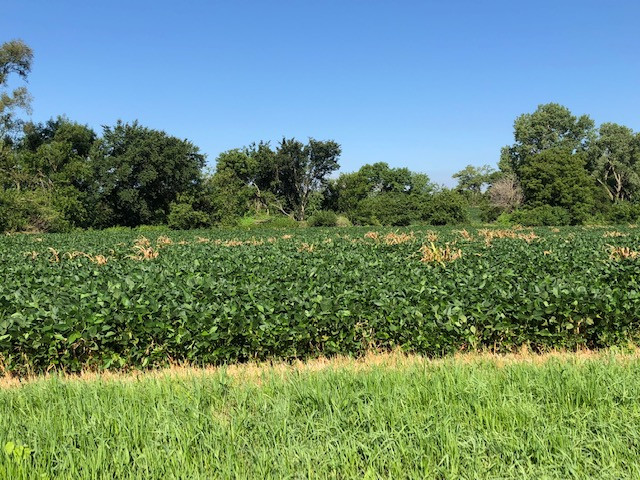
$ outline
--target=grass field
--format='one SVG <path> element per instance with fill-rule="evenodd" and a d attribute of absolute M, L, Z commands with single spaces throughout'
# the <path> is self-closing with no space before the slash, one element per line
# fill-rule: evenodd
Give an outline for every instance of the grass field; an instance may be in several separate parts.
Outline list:
<path fill-rule="evenodd" d="M 624 354 L 610 352 L 496 357 L 472 355 L 433 361 L 399 354 L 371 354 L 359 360 L 316 360 L 306 364 L 259 366 L 253 364 L 209 370 L 176 368 L 137 375 L 87 374 L 79 378 L 52 376 L 23 382 L 5 377 L 0 392 L 0 478 L 182 479 L 219 478 L 417 478 L 451 479 L 640 478 L 640 358 L 633 352 Z"/>

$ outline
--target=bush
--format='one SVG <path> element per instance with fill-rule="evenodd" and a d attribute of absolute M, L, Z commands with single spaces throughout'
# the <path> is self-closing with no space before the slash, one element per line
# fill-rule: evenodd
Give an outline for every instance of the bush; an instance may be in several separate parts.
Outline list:
<path fill-rule="evenodd" d="M 338 215 L 340 216 L 337 216 L 336 226 L 339 227 L 349 227 L 353 225 L 351 221 L 347 217 L 343 215 Z"/>
<path fill-rule="evenodd" d="M 356 223 L 362 225 L 374 225 L 405 226 L 421 219 L 422 215 L 422 206 L 418 195 L 411 195 L 403 193 L 386 193 L 366 198 L 361 201 L 353 215 L 353 218 Z"/>
<path fill-rule="evenodd" d="M 259 215 L 254 216 L 245 216 L 238 219 L 235 226 L 248 229 L 265 228 L 295 228 L 299 227 L 299 223 L 294 219 L 288 216 L 281 215 L 277 216 Z"/>
<path fill-rule="evenodd" d="M 266 227 L 273 228 L 295 228 L 299 227 L 299 223 L 294 219 L 288 216 L 276 216 L 268 218 L 270 219 L 262 224 Z"/>
<path fill-rule="evenodd" d="M 467 220 L 467 202 L 461 194 L 451 190 L 444 190 L 431 195 L 425 194 L 385 193 L 362 200 L 353 216 L 355 222 L 362 225 L 406 226 L 416 222 L 424 222 L 434 225 L 458 224 Z"/>
<path fill-rule="evenodd" d="M 427 221 L 432 225 L 446 225 L 457 224 L 465 222 L 468 217 L 467 202 L 464 196 L 459 193 L 452 190 L 443 190 L 432 195 L 425 203 L 423 208 L 422 219 Z"/>
<path fill-rule="evenodd" d="M 73 227 L 64 217 L 62 213 L 56 210 L 52 205 L 51 195 L 46 190 L 20 192 L 14 191 L 3 191 L 0 195 L 0 230 L 6 231 L 64 232 L 70 231 Z"/>
<path fill-rule="evenodd" d="M 318 211 L 309 218 L 308 223 L 309 227 L 333 227 L 337 226 L 338 218 L 336 214 L 332 211 Z"/>
<path fill-rule="evenodd" d="M 606 214 L 606 221 L 613 224 L 636 223 L 640 217 L 640 206 L 637 204 L 629 202 L 619 202 L 612 205 L 608 210 Z"/>
<path fill-rule="evenodd" d="M 532 208 L 527 208 L 514 211 L 511 215 L 511 222 L 527 226 L 560 226 L 572 224 L 572 218 L 569 211 L 561 207 L 554 207 L 545 205 Z"/>
<path fill-rule="evenodd" d="M 502 212 L 495 220 L 495 224 L 499 226 L 505 227 L 509 227 L 510 226 L 514 223 L 512 220 L 512 214 L 506 212 Z"/>
<path fill-rule="evenodd" d="M 479 216 L 481 221 L 485 223 L 490 223 L 494 222 L 504 213 L 508 213 L 508 210 L 504 207 L 499 206 L 491 203 L 491 202 L 488 198 L 484 197 L 479 204 Z"/>
<path fill-rule="evenodd" d="M 185 230 L 210 226 L 210 217 L 205 213 L 200 211 L 194 210 L 192 205 L 188 203 L 180 203 L 172 202 L 170 206 L 170 211 L 168 217 L 168 226 L 173 229 Z"/>

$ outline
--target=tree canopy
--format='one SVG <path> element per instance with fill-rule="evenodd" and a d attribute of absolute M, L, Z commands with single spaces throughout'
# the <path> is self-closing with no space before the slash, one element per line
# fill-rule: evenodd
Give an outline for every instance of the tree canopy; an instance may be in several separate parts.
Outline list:
<path fill-rule="evenodd" d="M 22 86 L 17 87 L 10 91 L 8 89 L 8 84 L 10 76 L 14 74 L 21 78 L 22 80 L 26 80 L 30 72 L 33 59 L 33 50 L 21 40 L 11 40 L 0 45 L 0 139 L 15 131 L 19 127 L 19 123 L 14 116 L 17 109 L 29 110 L 31 102 L 31 97 L 26 87 Z"/>

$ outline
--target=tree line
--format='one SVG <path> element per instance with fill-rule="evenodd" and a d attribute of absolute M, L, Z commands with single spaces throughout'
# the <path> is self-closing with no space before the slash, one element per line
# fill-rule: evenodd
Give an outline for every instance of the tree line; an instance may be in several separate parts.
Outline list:
<path fill-rule="evenodd" d="M 9 77 L 27 80 L 34 54 L 25 43 L 16 40 L 0 45 L 0 231 L 64 231 L 74 228 L 99 228 L 163 224 L 176 228 L 203 227 L 220 224 L 237 224 L 247 218 L 261 218 L 269 225 L 297 225 L 301 220 L 313 225 L 357 224 L 366 225 L 406 225 L 417 222 L 439 225 L 468 222 L 470 212 L 476 212 L 478 221 L 531 224 L 576 224 L 591 221 L 634 222 L 640 213 L 636 205 L 640 195 L 640 136 L 627 127 L 607 122 L 596 129 L 593 121 L 585 115 L 578 117 L 559 104 L 540 105 L 534 113 L 519 115 L 514 124 L 514 143 L 502 149 L 497 169 L 470 165 L 453 176 L 459 183 L 453 190 L 433 183 L 427 175 L 381 162 L 365 165 L 355 172 L 338 174 L 341 146 L 333 140 L 283 138 L 278 142 L 261 141 L 221 153 L 216 159 L 214 172 L 207 171 L 205 157 L 192 142 L 133 122 L 104 126 L 100 132 L 61 116 L 42 123 L 24 122 L 17 113 L 29 110 L 30 96 L 24 85 L 9 91 Z"/>
<path fill-rule="evenodd" d="M 603 123 L 598 129 L 588 115 L 574 116 L 567 107 L 554 103 L 539 105 L 533 113 L 520 115 L 514 122 L 514 144 L 502 148 L 497 171 L 487 166 L 480 168 L 469 166 L 454 175 L 458 180 L 458 190 L 482 207 L 484 221 L 500 220 L 532 225 L 581 224 L 587 222 L 609 222 L 614 223 L 637 222 L 640 214 L 640 134 L 625 126 L 614 123 Z"/>

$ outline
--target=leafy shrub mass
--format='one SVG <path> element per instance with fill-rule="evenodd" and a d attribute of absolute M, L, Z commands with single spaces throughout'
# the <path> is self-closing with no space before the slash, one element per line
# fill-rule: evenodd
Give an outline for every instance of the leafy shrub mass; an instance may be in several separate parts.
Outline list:
<path fill-rule="evenodd" d="M 606 218 L 607 223 L 617 224 L 626 223 L 636 223 L 640 217 L 640 205 L 628 202 L 620 202 L 612 205 L 607 213 Z"/>
<path fill-rule="evenodd" d="M 152 367 L 178 361 L 206 364 L 273 358 L 289 359 L 340 353 L 357 355 L 374 348 L 386 350 L 397 348 L 434 356 L 456 351 L 491 347 L 504 352 L 528 343 L 532 349 L 585 347 L 596 348 L 636 339 L 640 320 L 640 262 L 636 255 L 615 255 L 611 252 L 640 252 L 640 234 L 636 228 L 618 228 L 615 236 L 603 227 L 453 229 L 447 227 L 376 229 L 354 227 L 348 230 L 322 229 L 203 230 L 166 232 L 124 230 L 60 234 L 3 236 L 0 244 L 0 371 L 20 373 L 58 368 L 74 371 L 89 367 L 111 368 Z"/>
<path fill-rule="evenodd" d="M 330 211 L 319 211 L 310 217 L 308 221 L 308 225 L 314 227 L 333 227 L 337 226 L 338 218 L 334 212 Z"/>
<path fill-rule="evenodd" d="M 571 224 L 571 215 L 567 210 L 561 207 L 554 207 L 546 205 L 537 207 L 518 210 L 512 213 L 510 219 L 512 223 L 528 226 L 559 226 Z"/>
<path fill-rule="evenodd" d="M 211 222 L 209 216 L 205 213 L 194 209 L 192 205 L 188 203 L 177 203 L 175 202 L 170 205 L 170 210 L 167 221 L 168 226 L 173 229 L 180 229 L 185 230 L 209 226 Z"/>

